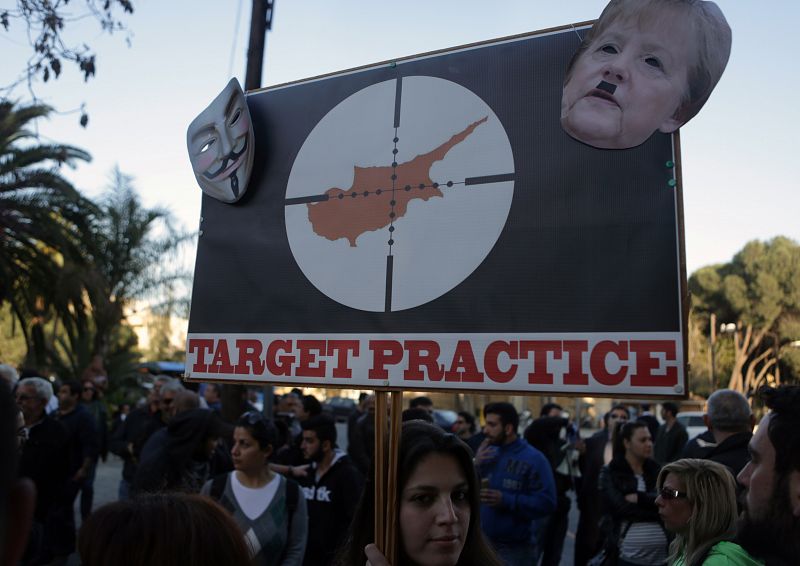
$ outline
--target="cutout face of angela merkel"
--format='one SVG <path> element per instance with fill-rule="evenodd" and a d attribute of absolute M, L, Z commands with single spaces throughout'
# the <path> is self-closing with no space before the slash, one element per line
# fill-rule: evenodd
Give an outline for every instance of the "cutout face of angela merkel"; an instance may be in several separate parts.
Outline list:
<path fill-rule="evenodd" d="M 591 146 L 606 149 L 623 149 L 640 145 L 657 130 L 667 134 L 676 131 L 683 123 L 678 117 L 682 102 L 688 94 L 688 77 L 695 47 L 694 35 L 687 26 L 679 26 L 679 19 L 665 13 L 663 17 L 616 20 L 606 27 L 577 58 L 564 85 L 561 109 L 561 125 L 569 135 Z"/>

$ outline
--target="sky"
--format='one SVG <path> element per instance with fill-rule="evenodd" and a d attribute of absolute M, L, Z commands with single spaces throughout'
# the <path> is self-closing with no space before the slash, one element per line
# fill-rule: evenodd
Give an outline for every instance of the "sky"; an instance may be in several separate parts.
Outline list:
<path fill-rule="evenodd" d="M 61 113 L 38 125 L 42 139 L 81 147 L 92 153 L 93 161 L 66 174 L 90 198 L 99 195 L 107 185 L 109 173 L 115 165 L 133 177 L 146 206 L 167 206 L 187 230 L 197 229 L 201 198 L 186 152 L 186 128 L 234 75 L 243 84 L 251 5 L 248 0 L 135 0 L 135 14 L 123 18 L 131 33 L 104 34 L 90 18 L 68 24 L 67 44 L 89 43 L 97 53 L 97 75 L 86 83 L 77 71 L 67 67 L 59 80 L 35 86 L 36 95 Z M 733 31 L 732 55 L 724 75 L 702 112 L 681 130 L 687 273 L 705 265 L 729 261 L 747 241 L 784 235 L 800 242 L 800 175 L 796 172 L 800 82 L 794 40 L 800 5 L 796 0 L 717 0 Z M 267 86 L 438 49 L 595 19 L 606 5 L 606 0 L 504 0 L 490 3 L 483 0 L 408 0 L 398 3 L 381 0 L 276 0 L 272 32 L 267 35 L 263 85 Z M 12 83 L 31 54 L 23 30 L 12 20 L 12 33 L 0 33 L 0 85 Z M 80 104 L 85 103 L 90 119 L 87 129 L 78 124 Z M 30 94 L 22 87 L 11 98 L 30 101 Z M 15 7 L 13 0 L 0 0 L 0 9 Z M 79 7 L 84 3 L 74 0 L 69 6 Z"/>

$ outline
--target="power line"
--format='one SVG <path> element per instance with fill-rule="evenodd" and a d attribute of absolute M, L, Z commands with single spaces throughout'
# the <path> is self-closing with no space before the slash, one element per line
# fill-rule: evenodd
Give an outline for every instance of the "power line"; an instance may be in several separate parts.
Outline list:
<path fill-rule="evenodd" d="M 239 29 L 242 9 L 242 4 L 243 0 L 239 0 L 236 17 L 235 24 L 233 42 L 230 54 L 229 62 L 229 66 L 227 76 L 229 79 L 232 75 L 232 71 L 237 43 Z"/>

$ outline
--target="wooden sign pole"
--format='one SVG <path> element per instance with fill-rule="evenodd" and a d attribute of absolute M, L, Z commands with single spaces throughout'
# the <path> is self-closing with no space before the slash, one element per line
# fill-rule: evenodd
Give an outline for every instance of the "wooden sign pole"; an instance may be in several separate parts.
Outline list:
<path fill-rule="evenodd" d="M 392 565 L 397 564 L 397 537 L 398 527 L 396 523 L 399 503 L 397 482 L 399 463 L 399 449 L 401 433 L 401 416 L 403 408 L 403 399 L 401 391 L 392 391 L 391 396 L 391 404 L 388 456 L 387 483 L 387 501 L 386 512 L 387 520 L 385 525 L 386 531 L 385 538 L 386 546 L 385 555 Z"/>
<path fill-rule="evenodd" d="M 375 506 L 374 513 L 374 537 L 376 546 L 383 552 L 386 547 L 385 532 L 386 492 L 386 469 L 387 465 L 386 456 L 387 444 L 386 440 L 387 424 L 387 391 L 375 391 L 375 430 L 374 471 L 375 475 L 374 488 L 374 502 Z"/>
<path fill-rule="evenodd" d="M 397 528 L 396 521 L 398 501 L 397 490 L 398 453 L 401 430 L 402 391 L 391 391 L 391 410 L 387 412 L 387 391 L 376 391 L 375 416 L 375 458 L 374 462 L 375 478 L 374 536 L 376 545 L 386 557 L 390 564 L 395 564 L 397 559 Z"/>

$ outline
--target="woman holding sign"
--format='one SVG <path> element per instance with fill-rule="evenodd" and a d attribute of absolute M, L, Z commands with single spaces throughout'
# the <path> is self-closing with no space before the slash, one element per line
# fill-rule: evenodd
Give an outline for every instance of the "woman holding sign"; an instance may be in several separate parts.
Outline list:
<path fill-rule="evenodd" d="M 445 433 L 437 426 L 418 420 L 404 422 L 399 447 L 398 490 L 398 516 L 394 519 L 399 527 L 399 565 L 412 564 L 423 566 L 501 566 L 500 562 L 486 540 L 480 528 L 479 507 L 479 486 L 472 462 L 472 454 L 468 447 L 453 434 Z M 372 542 L 373 528 L 374 489 L 371 478 L 366 486 L 352 525 L 350 537 L 337 562 L 339 566 L 363 565 L 368 559 L 370 566 L 388 566 L 389 562 Z"/>

